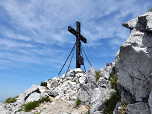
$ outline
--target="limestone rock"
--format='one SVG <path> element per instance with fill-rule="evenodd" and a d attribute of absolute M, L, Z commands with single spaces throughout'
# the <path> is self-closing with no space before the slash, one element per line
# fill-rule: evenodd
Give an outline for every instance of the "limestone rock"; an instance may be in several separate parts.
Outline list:
<path fill-rule="evenodd" d="M 105 77 L 100 77 L 98 81 L 97 82 L 98 88 L 107 88 L 109 81 L 104 78 Z"/>
<path fill-rule="evenodd" d="M 152 113 L 152 90 L 149 95 L 148 104 L 149 104 L 151 113 Z"/>
<path fill-rule="evenodd" d="M 50 96 L 55 97 L 59 94 L 56 91 L 53 91 L 53 90 L 47 90 L 42 93 L 46 94 L 47 97 L 47 94 Z M 48 93 L 46 94 L 46 93 Z"/>
<path fill-rule="evenodd" d="M 148 103 L 145 103 L 140 102 L 133 104 L 129 104 L 127 107 L 126 113 L 129 114 L 151 114 L 149 108 Z"/>
<path fill-rule="evenodd" d="M 41 95 L 42 98 L 46 98 L 50 96 L 48 95 L 50 94 L 43 92 Z"/>
<path fill-rule="evenodd" d="M 108 89 L 102 88 L 95 88 L 92 97 L 91 95 L 90 108 L 90 114 L 92 114 L 97 111 L 102 110 L 103 110 L 104 106 L 104 102 L 107 98 L 108 100 L 110 96 L 110 94 L 112 91 Z"/>
<path fill-rule="evenodd" d="M 101 67 L 98 71 L 101 77 L 104 77 L 105 79 L 109 79 L 109 72 L 105 72 L 107 71 Z"/>
<path fill-rule="evenodd" d="M 10 114 L 10 111 L 5 108 L 4 107 L 0 105 L 0 114 Z"/>
<path fill-rule="evenodd" d="M 121 86 L 131 93 L 131 94 L 135 101 L 141 102 L 146 100 L 147 99 L 148 101 L 148 97 L 151 91 L 151 86 L 152 82 L 151 78 L 152 68 L 152 43 L 152 33 L 150 33 L 151 28 L 149 27 L 152 27 L 151 19 L 152 13 L 150 12 L 149 12 L 145 14 L 124 24 L 122 25 L 124 26 L 131 29 L 131 32 L 129 37 L 126 41 L 125 44 L 124 42 L 120 48 L 120 51 L 116 58 L 120 58 L 116 60 L 116 64 L 119 68 L 119 74 L 118 79 Z M 147 24 L 144 23 L 148 23 L 148 27 Z M 145 31 L 142 30 L 145 29 Z"/>
<path fill-rule="evenodd" d="M 104 99 L 105 101 L 104 96 L 105 95 L 103 90 L 99 88 L 95 88 L 94 92 L 91 98 L 90 107 L 90 113 L 93 114 L 94 112 L 104 108 Z"/>
<path fill-rule="evenodd" d="M 78 68 L 76 68 L 75 71 L 76 75 L 78 73 L 84 73 L 84 71 L 82 69 Z"/>
<path fill-rule="evenodd" d="M 24 105 L 25 101 L 25 94 L 23 93 L 18 95 L 20 96 L 18 97 L 16 102 L 18 103 L 16 104 L 23 105 Z"/>
<path fill-rule="evenodd" d="M 87 74 L 86 75 L 86 79 L 85 83 L 92 89 L 96 88 L 97 87 L 96 80 L 96 72 L 94 68 L 95 67 L 90 67 L 90 68 Z"/>
<path fill-rule="evenodd" d="M 114 63 L 115 61 L 115 71 L 118 72 L 119 72 L 119 66 L 118 65 L 120 64 L 118 64 L 120 57 L 119 59 L 119 54 L 120 50 L 119 49 L 115 56 Z"/>
<path fill-rule="evenodd" d="M 32 112 L 28 112 L 20 111 L 22 112 L 18 112 L 15 114 L 34 114 Z"/>
<path fill-rule="evenodd" d="M 40 93 L 43 93 L 46 89 L 46 87 L 42 86 L 38 86 Z"/>
<path fill-rule="evenodd" d="M 30 88 L 24 91 L 25 99 L 24 97 L 25 101 L 29 96 L 31 94 L 35 92 L 39 92 L 39 90 L 38 85 L 37 87 L 34 83 Z"/>
<path fill-rule="evenodd" d="M 90 103 L 91 95 L 90 97 L 89 90 L 89 86 L 88 86 L 85 84 L 83 84 L 79 90 L 78 93 L 78 97 L 83 103 L 88 104 Z M 92 92 L 93 94 L 93 89 Z"/>
<path fill-rule="evenodd" d="M 115 107 L 114 112 L 113 110 L 113 114 L 119 114 L 118 111 L 118 107 L 122 106 L 123 105 L 119 102 L 118 102 Z"/>
<path fill-rule="evenodd" d="M 123 88 L 121 88 L 121 102 L 126 103 L 127 103 L 131 104 L 135 102 L 135 99 L 134 101 L 135 98 L 133 98 L 132 94 L 128 91 Z"/>
<path fill-rule="evenodd" d="M 54 88 L 57 86 L 58 82 L 56 79 L 52 79 L 47 82 L 47 86 L 49 89 Z"/>
<path fill-rule="evenodd" d="M 103 111 L 96 111 L 92 114 L 103 114 Z"/>
<path fill-rule="evenodd" d="M 80 114 L 78 112 L 74 111 L 70 114 Z"/>
<path fill-rule="evenodd" d="M 40 93 L 37 93 L 35 92 L 31 94 L 26 100 L 25 104 L 29 103 L 30 102 L 37 101 L 41 101 L 42 98 Z"/>

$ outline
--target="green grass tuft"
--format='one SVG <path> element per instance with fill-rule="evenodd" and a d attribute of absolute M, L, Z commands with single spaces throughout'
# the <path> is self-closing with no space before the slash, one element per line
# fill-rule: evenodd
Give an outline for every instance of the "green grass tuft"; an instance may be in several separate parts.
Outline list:
<path fill-rule="evenodd" d="M 48 81 L 51 80 L 53 79 L 48 79 Z"/>
<path fill-rule="evenodd" d="M 72 81 L 72 82 L 76 82 L 76 79 L 75 79 L 73 80 Z"/>
<path fill-rule="evenodd" d="M 113 114 L 113 109 L 114 111 L 115 106 L 120 100 L 121 98 L 120 93 L 121 92 L 117 91 L 113 93 L 112 92 L 110 99 L 109 99 L 105 101 L 104 114 Z"/>
<path fill-rule="evenodd" d="M 80 83 L 79 85 L 81 86 L 84 85 Z"/>
<path fill-rule="evenodd" d="M 152 8 L 151 7 L 148 11 L 148 12 L 152 12 Z"/>
<path fill-rule="evenodd" d="M 41 82 L 41 86 L 45 86 L 46 87 L 47 86 L 47 82 Z"/>
<path fill-rule="evenodd" d="M 81 104 L 81 100 L 79 99 L 77 99 L 75 103 L 76 105 L 77 106 Z"/>
<path fill-rule="evenodd" d="M 33 101 L 35 102 L 30 102 L 25 105 L 24 109 L 26 112 L 30 111 L 35 108 L 39 106 L 41 104 L 37 101 Z"/>
<path fill-rule="evenodd" d="M 42 102 L 51 102 L 50 98 L 45 98 L 43 97 L 41 101 Z"/>
<path fill-rule="evenodd" d="M 101 72 L 96 71 L 96 81 L 98 81 L 100 77 L 101 77 L 99 73 Z"/>
<path fill-rule="evenodd" d="M 116 72 L 110 79 L 112 88 L 116 90 L 117 90 L 117 87 L 118 75 Z"/>
<path fill-rule="evenodd" d="M 12 98 L 10 97 L 5 100 L 5 103 L 12 103 L 16 102 L 16 101 L 18 97 L 19 96 Z"/>
<path fill-rule="evenodd" d="M 116 72 L 114 75 L 110 76 L 111 85 L 114 90 L 115 88 L 115 92 L 111 94 L 110 98 L 105 101 L 104 114 L 113 114 L 113 109 L 114 111 L 115 106 L 121 99 L 121 93 L 118 89 L 117 87 L 118 75 Z"/>

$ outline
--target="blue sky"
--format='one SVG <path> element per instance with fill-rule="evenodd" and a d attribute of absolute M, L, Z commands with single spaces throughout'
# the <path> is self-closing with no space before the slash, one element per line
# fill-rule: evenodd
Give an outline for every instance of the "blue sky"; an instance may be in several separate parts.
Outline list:
<path fill-rule="evenodd" d="M 82 43 L 85 51 L 91 63 L 97 71 L 100 67 L 104 67 L 106 63 L 110 63 L 114 61 L 115 55 L 122 43 L 125 42 L 128 37 L 130 32 L 129 29 L 122 27 L 122 23 L 126 22 L 134 18 L 147 12 L 152 6 L 151 0 L 83 0 L 42 0 L 0 0 L 0 100 L 4 100 L 9 97 L 14 97 L 23 92 L 27 89 L 33 84 L 39 85 L 41 81 L 44 81 L 51 78 L 55 77 L 59 72 L 61 68 L 69 54 L 76 40 L 75 36 L 68 31 L 68 25 L 76 29 L 76 21 L 79 21 L 81 24 L 81 34 L 86 37 L 88 42 L 86 44 Z M 91 67 L 85 57 L 84 63 L 85 61 L 86 71 Z M 70 58 L 65 67 L 61 73 L 60 76 L 67 71 Z M 70 68 L 71 69 L 75 69 L 75 54 Z"/>

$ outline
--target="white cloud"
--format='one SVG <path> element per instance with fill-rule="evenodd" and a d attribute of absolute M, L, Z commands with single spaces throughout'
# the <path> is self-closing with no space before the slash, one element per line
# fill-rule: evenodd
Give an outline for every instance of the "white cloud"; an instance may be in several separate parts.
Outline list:
<path fill-rule="evenodd" d="M 6 26 L 4 23 L 0 28 L 4 32 L 0 32 L 0 48 L 1 50 L 0 57 L 6 57 L 6 60 L 16 61 L 22 63 L 33 63 L 38 64 L 43 62 L 47 63 L 47 61 L 52 62 L 56 62 L 60 64 L 59 58 L 54 58 L 54 56 L 60 56 L 62 52 L 62 54 L 69 53 L 65 50 L 65 47 L 74 45 L 75 40 L 75 36 L 67 31 L 68 26 L 73 26 L 71 27 L 76 28 L 76 21 L 81 21 L 81 32 L 83 36 L 87 38 L 88 42 L 85 46 L 92 47 L 96 48 L 104 45 L 104 39 L 108 39 L 109 41 L 107 45 L 111 45 L 111 49 L 113 49 L 115 45 L 121 45 L 127 38 L 129 33 L 128 29 L 122 27 L 121 25 L 124 21 L 128 21 L 134 17 L 136 17 L 141 14 L 150 6 L 148 2 L 142 2 L 145 4 L 139 4 L 137 0 L 122 1 L 118 0 L 95 0 L 97 1 L 89 0 L 69 0 L 63 1 L 59 0 L 51 1 L 35 0 L 25 1 L 11 0 L 9 1 L 0 1 L 1 6 L 4 12 L 2 14 L 6 15 L 10 18 L 1 21 L 7 22 Z M 98 42 L 101 40 L 102 38 L 102 42 Z M 41 62 L 40 58 L 43 60 Z M 107 55 L 106 54 L 100 56 Z M 42 58 L 39 56 L 43 56 Z"/>

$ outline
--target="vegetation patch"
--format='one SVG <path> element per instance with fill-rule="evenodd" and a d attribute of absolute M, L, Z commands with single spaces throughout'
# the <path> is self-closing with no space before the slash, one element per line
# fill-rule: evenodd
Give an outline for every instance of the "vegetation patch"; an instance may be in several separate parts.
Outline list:
<path fill-rule="evenodd" d="M 53 79 L 48 79 L 48 81 L 52 80 Z"/>
<path fill-rule="evenodd" d="M 118 75 L 116 72 L 114 75 L 113 74 L 111 78 L 110 76 L 110 80 L 112 82 L 110 82 L 113 89 L 117 90 L 117 87 Z"/>
<path fill-rule="evenodd" d="M 80 83 L 79 85 L 81 86 L 84 85 Z"/>
<path fill-rule="evenodd" d="M 46 87 L 47 86 L 47 82 L 41 82 L 41 86 L 45 86 Z"/>
<path fill-rule="evenodd" d="M 120 92 L 116 91 L 117 92 L 112 93 L 110 97 L 111 98 L 105 101 L 104 114 L 113 114 L 113 109 L 114 111 L 115 106 L 120 100 L 121 99 Z"/>
<path fill-rule="evenodd" d="M 5 100 L 5 103 L 12 103 L 16 102 L 16 101 L 18 97 L 19 96 L 12 98 L 10 97 Z"/>
<path fill-rule="evenodd" d="M 37 101 L 33 101 L 35 102 L 30 102 L 25 105 L 24 109 L 26 112 L 30 111 L 35 108 L 39 106 L 41 104 Z"/>
<path fill-rule="evenodd" d="M 77 107 L 78 106 L 81 104 L 81 100 L 79 99 L 77 99 L 75 103 Z"/>
<path fill-rule="evenodd" d="M 43 97 L 41 101 L 42 102 L 51 102 L 50 98 L 45 98 Z"/>
<path fill-rule="evenodd" d="M 127 105 L 130 103 L 120 103 L 123 105 L 118 109 L 118 113 L 122 114 L 126 114 L 125 113 L 127 109 Z"/>
<path fill-rule="evenodd" d="M 112 69 L 114 72 L 114 74 L 109 77 L 110 82 L 113 89 L 115 89 L 115 92 L 111 94 L 110 98 L 105 101 L 104 112 L 104 114 L 113 114 L 113 109 L 114 111 L 115 106 L 119 101 L 120 103 L 121 97 L 121 93 L 118 89 L 117 87 L 118 75 L 115 71 L 115 68 L 112 68 Z"/>
<path fill-rule="evenodd" d="M 148 12 L 152 12 L 152 8 L 151 7 L 148 11 Z"/>
<path fill-rule="evenodd" d="M 96 71 L 96 81 L 98 81 L 101 76 L 100 77 L 100 72 Z"/>
<path fill-rule="evenodd" d="M 73 80 L 72 81 L 72 82 L 76 82 L 76 79 L 75 79 Z"/>
<path fill-rule="evenodd" d="M 23 110 L 21 109 L 17 110 L 19 111 L 15 111 L 15 113 L 20 112 Z"/>

